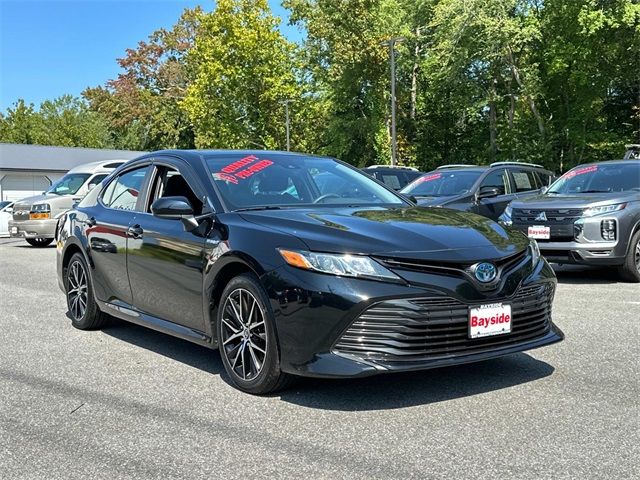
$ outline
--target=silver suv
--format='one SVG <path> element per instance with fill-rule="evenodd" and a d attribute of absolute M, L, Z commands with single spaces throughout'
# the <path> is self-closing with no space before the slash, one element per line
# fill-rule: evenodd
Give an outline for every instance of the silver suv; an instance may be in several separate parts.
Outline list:
<path fill-rule="evenodd" d="M 85 164 L 74 168 L 56 182 L 43 194 L 23 199 L 15 203 L 13 207 L 13 217 L 8 224 L 10 237 L 24 238 L 31 245 L 35 247 L 46 247 L 53 241 L 58 217 L 68 210 L 95 186 L 101 182 L 115 169 L 124 164 L 126 160 L 109 160 Z"/>
<path fill-rule="evenodd" d="M 616 266 L 624 278 L 634 282 L 640 282 L 640 160 L 629 159 L 581 165 L 570 170 L 552 184 L 550 188 L 541 195 L 511 202 L 500 219 L 502 223 L 513 226 L 538 241 L 541 252 L 550 262 Z"/>

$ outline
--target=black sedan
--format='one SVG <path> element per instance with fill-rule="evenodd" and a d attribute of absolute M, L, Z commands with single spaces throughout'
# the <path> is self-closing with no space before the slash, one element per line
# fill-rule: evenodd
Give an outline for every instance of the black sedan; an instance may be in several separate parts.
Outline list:
<path fill-rule="evenodd" d="M 59 220 L 56 234 L 59 283 L 65 293 L 73 326 L 82 329 L 100 328 L 110 315 L 220 350 L 223 363 L 234 385 L 247 392 L 264 393 L 283 388 L 295 375 L 323 377 L 359 377 L 385 372 L 414 370 L 477 361 L 559 342 L 564 335 L 552 322 L 550 310 L 557 280 L 533 241 L 484 217 L 452 210 L 417 207 L 387 187 L 345 163 L 330 158 L 266 151 L 164 151 L 145 155 L 120 167 Z"/>

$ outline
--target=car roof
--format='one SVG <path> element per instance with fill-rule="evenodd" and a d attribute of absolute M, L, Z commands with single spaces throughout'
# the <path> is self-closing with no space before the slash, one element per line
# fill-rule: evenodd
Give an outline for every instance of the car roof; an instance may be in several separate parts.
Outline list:
<path fill-rule="evenodd" d="M 632 163 L 640 164 L 640 159 L 618 159 L 614 160 L 610 160 L 597 162 L 586 163 L 578 165 L 571 169 L 585 167 L 594 165 L 623 164 L 634 164 Z"/>
<path fill-rule="evenodd" d="M 123 164 L 127 162 L 127 160 L 112 159 L 110 160 L 92 162 L 80 165 L 75 167 L 68 172 L 71 173 L 88 173 L 90 174 L 98 172 L 103 171 L 108 173 L 117 168 Z"/>

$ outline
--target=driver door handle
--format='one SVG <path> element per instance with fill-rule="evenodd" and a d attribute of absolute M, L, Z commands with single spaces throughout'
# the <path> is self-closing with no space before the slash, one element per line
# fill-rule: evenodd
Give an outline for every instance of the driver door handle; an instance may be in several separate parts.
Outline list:
<path fill-rule="evenodd" d="M 141 238 L 143 235 L 143 230 L 139 224 L 137 224 L 128 228 L 127 233 L 128 236 L 134 238 Z"/>

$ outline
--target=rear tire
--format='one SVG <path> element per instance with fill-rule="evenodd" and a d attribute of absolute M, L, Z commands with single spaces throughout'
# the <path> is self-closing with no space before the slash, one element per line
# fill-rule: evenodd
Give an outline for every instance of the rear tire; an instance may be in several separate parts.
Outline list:
<path fill-rule="evenodd" d="M 52 243 L 54 239 L 46 238 L 26 238 L 27 243 L 34 247 L 41 248 L 46 247 Z"/>
<path fill-rule="evenodd" d="M 624 279 L 630 282 L 636 283 L 640 283 L 640 229 L 632 237 L 625 260 L 625 263 L 619 269 L 620 276 Z"/>
<path fill-rule="evenodd" d="M 73 326 L 81 330 L 91 330 L 100 328 L 106 324 L 108 320 L 108 316 L 100 310 L 95 300 L 89 269 L 83 255 L 79 253 L 75 253 L 71 258 L 65 272 L 65 288 L 69 313 Z"/>
<path fill-rule="evenodd" d="M 232 279 L 223 291 L 216 317 L 216 329 L 218 346 L 224 367 L 234 386 L 243 391 L 254 394 L 266 394 L 283 389 L 291 383 L 293 377 L 281 371 L 279 352 L 275 331 L 273 315 L 271 311 L 266 293 L 256 277 L 251 274 L 242 274 Z"/>

